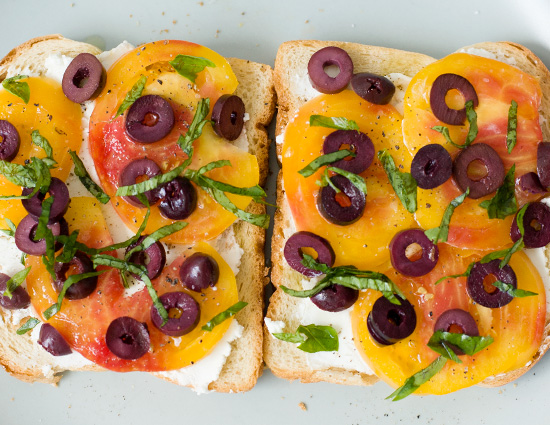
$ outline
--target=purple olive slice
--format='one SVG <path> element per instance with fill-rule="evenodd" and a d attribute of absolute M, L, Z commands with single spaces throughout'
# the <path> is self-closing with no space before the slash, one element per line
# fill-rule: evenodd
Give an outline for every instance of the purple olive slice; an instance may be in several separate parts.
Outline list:
<path fill-rule="evenodd" d="M 200 318 L 200 307 L 193 297 L 186 293 L 182 292 L 167 292 L 158 298 L 168 313 L 168 320 L 163 327 L 162 324 L 163 320 L 155 306 L 151 306 L 151 319 L 153 324 L 163 333 L 170 336 L 177 337 L 187 334 L 197 326 Z"/>
<path fill-rule="evenodd" d="M 42 346 L 47 352 L 54 356 L 62 356 L 67 355 L 72 353 L 70 346 L 60 333 L 49 323 L 45 323 L 41 325 L 38 341 L 38 344 Z"/>
<path fill-rule="evenodd" d="M 148 352 L 150 347 L 150 337 L 146 323 L 140 322 L 133 318 L 127 316 L 123 316 L 112 321 L 107 330 L 105 338 L 106 344 L 109 350 L 118 357 L 127 360 L 134 360 L 140 358 Z"/>
<path fill-rule="evenodd" d="M 521 190 L 528 193 L 535 194 L 541 194 L 547 192 L 546 188 L 542 185 L 539 178 L 537 174 L 533 172 L 528 172 L 519 177 L 519 181 L 518 183 Z"/>
<path fill-rule="evenodd" d="M 169 134 L 173 127 L 175 121 L 173 109 L 168 101 L 157 95 L 146 95 L 137 99 L 130 107 L 127 114 L 125 124 L 126 131 L 130 138 L 139 143 L 153 143 L 159 141 Z"/>
<path fill-rule="evenodd" d="M 195 253 L 187 258 L 180 267 L 179 273 L 181 282 L 184 286 L 193 291 L 200 292 L 210 287 L 215 286 L 219 278 L 219 267 L 217 261 L 212 257 L 203 253 Z"/>
<path fill-rule="evenodd" d="M 132 263 L 145 266 L 147 270 L 147 276 L 152 280 L 159 276 L 165 266 L 166 260 L 166 253 L 163 245 L 160 241 L 156 241 L 146 249 L 133 253 L 128 260 Z M 145 239 L 147 235 L 143 235 L 126 249 L 126 253 L 140 244 Z"/>
<path fill-rule="evenodd" d="M 13 160 L 17 154 L 19 150 L 20 144 L 20 137 L 18 132 L 16 128 L 9 122 L 5 120 L 0 120 L 0 160 L 9 161 Z"/>
<path fill-rule="evenodd" d="M 335 258 L 335 254 L 329 242 L 325 239 L 313 233 L 304 231 L 300 231 L 289 237 L 284 246 L 284 257 L 291 268 L 308 277 L 314 277 L 323 274 L 319 271 L 308 268 L 301 263 L 303 259 L 303 249 L 308 248 L 313 249 L 317 254 L 317 262 L 325 264 L 330 267 L 334 264 Z"/>
<path fill-rule="evenodd" d="M 10 276 L 0 272 L 0 306 L 6 309 L 10 310 L 14 310 L 23 309 L 29 307 L 30 303 L 30 297 L 27 291 L 23 287 L 19 286 L 12 292 L 12 297 L 4 296 L 3 294 L 7 287 L 7 283 L 10 279 Z"/>
<path fill-rule="evenodd" d="M 351 224 L 358 220 L 363 214 L 365 208 L 366 202 L 365 194 L 354 185 L 345 177 L 340 175 L 336 175 L 330 178 L 332 183 L 342 192 L 338 193 L 329 185 L 321 188 L 317 201 L 317 206 L 320 213 L 326 220 L 332 223 L 343 226 Z"/>
<path fill-rule="evenodd" d="M 382 345 L 391 345 L 411 335 L 415 329 L 417 320 L 414 308 L 408 300 L 399 298 L 401 305 L 393 304 L 383 296 L 382 296 L 375 301 L 372 309 L 367 318 L 367 327 L 372 338 L 378 343 Z"/>
<path fill-rule="evenodd" d="M 439 253 L 438 247 L 429 239 L 421 229 L 408 229 L 397 233 L 389 244 L 391 263 L 395 270 L 404 275 L 415 277 L 422 276 L 430 272 L 437 264 Z M 410 259 L 407 255 L 407 248 L 416 244 L 421 249 L 421 256 L 418 258 Z"/>
<path fill-rule="evenodd" d="M 120 174 L 119 181 L 119 186 L 129 186 L 138 183 L 138 180 L 146 177 L 149 179 L 160 174 L 161 174 L 161 169 L 154 161 L 147 158 L 135 159 L 127 165 Z M 155 204 L 160 198 L 161 188 L 155 188 L 144 193 L 150 205 Z M 123 198 L 133 205 L 141 208 L 145 207 L 136 196 L 126 196 Z"/>
<path fill-rule="evenodd" d="M 334 162 L 332 166 L 343 169 L 356 174 L 359 174 L 367 169 L 371 164 L 373 160 L 375 151 L 374 146 L 370 138 L 365 134 L 361 132 L 353 130 L 337 130 L 327 136 L 323 144 L 323 153 L 328 154 L 340 150 L 343 146 L 347 149 L 353 151 L 356 155 L 355 157 L 345 158 L 341 160 Z"/>
<path fill-rule="evenodd" d="M 371 73 L 365 72 L 352 75 L 351 84 L 353 91 L 362 98 L 374 104 L 381 105 L 389 104 L 395 92 L 395 86 L 387 77 Z"/>
<path fill-rule="evenodd" d="M 42 210 L 42 203 L 48 194 L 54 198 L 54 200 L 50 210 L 50 223 L 59 219 L 67 211 L 70 200 L 69 192 L 65 183 L 60 179 L 53 177 L 49 188 L 46 194 L 42 194 L 39 190 L 32 198 L 22 200 L 23 207 L 33 216 L 38 219 L 40 217 Z M 23 188 L 22 195 L 29 195 L 35 189 L 31 188 Z"/>
<path fill-rule="evenodd" d="M 492 285 L 485 283 L 488 281 L 500 281 L 511 285 L 515 290 L 517 287 L 517 280 L 516 275 L 511 266 L 507 265 L 501 269 L 499 266 L 501 261 L 500 259 L 496 259 L 484 264 L 479 262 L 474 264 L 467 281 L 467 290 L 471 298 L 477 303 L 485 307 L 492 308 L 498 308 L 508 304 L 512 301 L 513 297 L 507 293 L 500 290 Z"/>
<path fill-rule="evenodd" d="M 213 128 L 218 135 L 230 141 L 236 140 L 241 133 L 244 125 L 245 106 L 242 100 L 239 96 L 226 94 L 220 97 L 216 102 L 212 110 L 212 114 Z"/>
<path fill-rule="evenodd" d="M 334 46 L 330 46 L 319 50 L 313 54 L 308 63 L 308 73 L 312 86 L 321 93 L 332 94 L 342 91 L 349 83 L 353 75 L 353 63 L 350 57 L 346 51 L 340 48 Z M 334 66 L 338 67 L 339 71 L 335 77 L 331 77 L 325 70 L 330 66 Z"/>
<path fill-rule="evenodd" d="M 359 291 L 355 289 L 336 284 L 334 284 L 322 290 L 318 293 L 310 298 L 313 303 L 321 310 L 332 312 L 337 312 L 345 310 L 352 306 L 358 298 Z"/>
<path fill-rule="evenodd" d="M 460 328 L 463 334 L 470 336 L 479 336 L 479 332 L 477 324 L 475 320 L 469 312 L 461 309 L 451 309 L 442 313 L 437 320 L 434 327 L 434 332 L 437 331 L 451 332 L 453 326 Z M 463 355 L 464 353 L 462 350 L 453 344 L 449 344 L 453 350 L 458 355 Z"/>
<path fill-rule="evenodd" d="M 448 106 L 445 99 L 448 92 L 454 89 L 459 91 L 463 97 L 465 102 L 472 101 L 475 108 L 479 103 L 476 91 L 471 83 L 465 78 L 456 74 L 447 73 L 449 74 L 443 74 L 437 77 L 432 86 L 430 93 L 430 105 L 434 116 L 444 123 L 454 125 L 462 125 L 466 120 L 466 111 L 465 107 L 460 109 L 453 109 Z"/>
<path fill-rule="evenodd" d="M 75 274 L 89 273 L 94 271 L 92 260 L 84 253 L 78 250 L 72 260 L 68 263 L 64 263 L 56 262 L 54 268 L 56 279 L 53 283 L 54 288 L 57 292 L 61 292 L 65 282 L 68 278 L 67 274 L 69 270 L 73 270 Z M 98 281 L 98 276 L 93 276 L 79 281 L 71 285 L 65 293 L 65 298 L 71 300 L 79 300 L 87 297 L 96 289 Z"/>
<path fill-rule="evenodd" d="M 469 187 L 470 191 L 468 196 L 473 199 L 477 199 L 492 193 L 496 191 L 503 183 L 505 175 L 505 171 L 503 163 L 497 152 L 489 145 L 482 143 L 475 143 L 462 150 L 455 159 L 453 165 L 453 176 L 460 189 L 465 192 Z M 469 167 L 476 162 L 486 171 L 477 176 L 470 176 Z"/>
<path fill-rule="evenodd" d="M 66 97 L 70 100 L 76 103 L 81 103 L 97 96 L 101 91 L 105 83 L 106 75 L 105 71 L 100 61 L 93 55 L 89 53 L 81 53 L 73 59 L 65 71 L 62 81 L 62 89 Z"/>
<path fill-rule="evenodd" d="M 550 244 L 550 207 L 543 203 L 539 202 L 535 202 L 529 204 L 524 214 L 523 219 L 524 232 L 523 241 L 526 248 L 540 248 Z M 510 234 L 512 240 L 516 242 L 521 236 L 517 223 L 517 213 L 512 223 Z"/>
<path fill-rule="evenodd" d="M 539 178 L 542 185 L 546 189 L 550 187 L 550 142 L 539 142 L 537 149 L 537 173 Z"/>
<path fill-rule="evenodd" d="M 451 157 L 445 148 L 438 144 L 430 144 L 422 147 L 415 155 L 411 164 L 411 174 L 416 181 L 418 186 L 423 189 L 432 189 L 439 186 L 447 181 L 451 177 L 452 171 L 452 161 Z"/>
<path fill-rule="evenodd" d="M 46 252 L 46 242 L 44 238 L 37 241 L 34 240 L 35 235 L 38 224 L 35 218 L 29 214 L 23 218 L 17 227 L 15 234 L 15 243 L 19 250 L 30 255 L 44 255 Z M 61 220 L 48 224 L 48 227 L 52 232 L 54 236 L 64 235 L 68 234 L 68 224 L 63 218 Z M 55 249 L 57 250 L 61 248 L 61 244 L 56 244 Z"/>
<path fill-rule="evenodd" d="M 183 177 L 178 177 L 161 187 L 157 195 L 161 198 L 159 206 L 160 213 L 167 218 L 174 220 L 183 220 L 190 216 L 196 208 L 197 204 L 197 192 L 195 188 L 187 178 Z"/>

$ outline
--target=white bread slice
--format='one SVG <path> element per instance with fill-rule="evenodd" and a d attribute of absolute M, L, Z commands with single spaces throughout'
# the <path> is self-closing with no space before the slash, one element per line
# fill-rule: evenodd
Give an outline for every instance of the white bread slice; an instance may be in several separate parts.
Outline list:
<path fill-rule="evenodd" d="M 209 389 L 222 392 L 234 392 L 247 391 L 253 387 L 262 370 L 262 341 L 263 289 L 267 278 L 264 257 L 265 231 L 248 223 L 238 221 L 233 226 L 236 240 L 245 253 L 242 257 L 239 272 L 236 277 L 240 300 L 248 302 L 248 306 L 236 315 L 237 322 L 244 327 L 242 336 L 232 343 L 232 350 L 217 380 L 209 385 Z M 269 66 L 239 59 L 228 59 L 240 83 L 235 93 L 243 99 L 250 118 L 245 124 L 250 153 L 257 155 L 260 168 L 260 184 L 264 185 L 267 174 L 267 162 L 269 141 L 265 127 L 269 124 L 274 113 L 275 101 L 272 70 Z M 33 341 L 29 334 L 20 336 L 15 333 L 20 324 L 13 324 L 6 313 L 0 309 L 0 363 L 10 374 L 24 381 L 35 382 L 57 383 L 65 370 L 105 370 L 95 365 L 68 369 L 51 365 L 52 357 Z M 66 39 L 59 35 L 51 35 L 30 40 L 12 50 L 0 63 L 0 81 L 6 77 L 9 68 L 17 73 L 28 69 L 34 73 L 43 74 L 45 71 L 44 60 L 51 52 L 73 57 L 82 52 L 100 54 L 100 50 L 91 45 Z M 249 211 L 257 213 L 265 213 L 265 207 L 261 205 L 251 205 Z"/>

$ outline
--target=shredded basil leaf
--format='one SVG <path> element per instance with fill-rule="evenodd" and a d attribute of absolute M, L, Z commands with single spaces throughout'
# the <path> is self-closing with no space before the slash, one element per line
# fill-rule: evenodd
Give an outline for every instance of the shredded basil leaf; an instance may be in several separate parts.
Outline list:
<path fill-rule="evenodd" d="M 201 329 L 205 331 L 212 331 L 214 327 L 215 327 L 223 322 L 233 316 L 249 304 L 241 300 L 224 311 L 218 314 L 208 321 Z"/>
<path fill-rule="evenodd" d="M 436 281 L 433 285 L 437 285 L 443 281 L 448 279 L 464 277 L 468 277 L 470 274 L 471 270 L 473 267 L 475 263 L 470 263 L 470 264 L 464 273 L 451 275 L 444 276 Z"/>
<path fill-rule="evenodd" d="M 69 235 L 64 238 L 63 246 L 63 250 L 61 254 L 57 256 L 56 261 L 62 263 L 67 263 L 71 261 L 74 257 L 77 251 L 78 251 L 78 247 L 76 242 L 79 234 L 79 230 L 75 230 Z M 59 242 L 60 240 L 58 237 L 57 239 Z"/>
<path fill-rule="evenodd" d="M 447 362 L 447 357 L 439 356 L 428 366 L 407 379 L 404 384 L 386 398 L 387 399 L 392 399 L 392 401 L 398 401 L 406 397 L 414 392 L 422 385 L 428 381 L 440 371 L 441 371 Z"/>
<path fill-rule="evenodd" d="M 435 332 L 427 343 L 428 347 L 442 356 L 454 361 L 457 363 L 461 363 L 461 361 L 451 347 L 453 346 L 457 347 L 466 354 L 471 356 L 484 349 L 494 342 L 494 339 L 490 336 L 471 336 L 464 334 L 447 332 L 439 330 Z"/>
<path fill-rule="evenodd" d="M 27 105 L 30 99 L 30 89 L 28 83 L 19 81 L 19 80 L 29 78 L 25 75 L 17 75 L 10 78 L 4 79 L 2 82 L 2 86 L 10 93 L 20 98 L 21 98 Z"/>
<path fill-rule="evenodd" d="M 341 169 L 337 167 L 327 167 L 327 170 L 331 171 L 337 174 L 341 175 L 346 178 L 359 190 L 364 194 L 367 195 L 367 188 L 365 180 L 363 177 L 357 174 Z"/>
<path fill-rule="evenodd" d="M 43 149 L 46 154 L 47 158 L 51 160 L 48 168 L 54 168 L 53 166 L 58 163 L 53 159 L 53 150 L 48 140 L 43 136 L 42 136 L 38 130 L 34 130 L 31 134 L 31 139 L 32 143 L 39 147 Z"/>
<path fill-rule="evenodd" d="M 340 193 L 341 191 L 332 181 L 330 177 L 328 172 L 328 168 L 325 168 L 325 169 L 321 176 L 321 179 L 316 181 L 316 184 L 321 187 L 323 187 L 330 186 L 335 192 L 336 193 Z"/>
<path fill-rule="evenodd" d="M 55 239 L 51 229 L 47 227 L 49 220 L 51 207 L 54 202 L 54 196 L 51 196 L 42 202 L 42 208 L 35 234 L 34 240 L 37 241 L 44 238 L 46 242 L 46 254 L 42 256 L 42 260 L 47 270 L 54 281 L 56 279 L 54 270 L 55 262 Z"/>
<path fill-rule="evenodd" d="M 10 237 L 14 237 L 15 236 L 16 228 L 15 224 L 8 218 L 4 218 L 5 221 L 8 227 L 8 229 L 0 229 L 0 233 L 1 232 Z"/>
<path fill-rule="evenodd" d="M 21 327 L 16 330 L 17 335 L 23 335 L 26 333 L 30 331 L 40 323 L 40 320 L 39 320 L 35 318 L 29 318 Z"/>
<path fill-rule="evenodd" d="M 300 344 L 297 348 L 305 352 L 310 353 L 325 351 L 338 351 L 339 346 L 338 333 L 332 326 L 321 326 L 313 324 L 304 326 L 302 325 L 298 326 L 296 333 L 275 333 L 273 336 L 283 341 Z"/>
<path fill-rule="evenodd" d="M 511 104 L 508 113 L 508 119 L 507 130 L 506 143 L 509 155 L 511 153 L 517 142 L 517 111 L 518 105 L 516 101 L 512 99 Z"/>
<path fill-rule="evenodd" d="M 121 115 L 141 96 L 144 89 L 147 81 L 147 77 L 145 75 L 141 75 L 137 82 L 133 86 L 129 92 L 127 93 L 125 97 L 112 120 L 116 119 L 117 117 Z"/>
<path fill-rule="evenodd" d="M 188 225 L 188 223 L 180 221 L 169 225 L 164 226 L 155 231 L 149 235 L 138 245 L 130 250 L 125 256 L 127 262 L 131 256 L 136 252 L 145 250 L 155 243 L 161 239 L 179 231 Z"/>
<path fill-rule="evenodd" d="M 189 164 L 185 162 L 167 173 L 163 174 L 160 174 L 142 182 L 127 186 L 123 186 L 119 187 L 116 193 L 116 196 L 136 196 L 144 193 L 148 191 L 156 188 L 173 180 L 181 174 Z"/>
<path fill-rule="evenodd" d="M 454 142 L 451 139 L 448 127 L 442 126 L 435 126 L 431 128 L 436 131 L 437 131 L 443 135 L 447 142 L 456 147 L 460 149 L 463 149 L 467 147 L 474 141 L 477 136 L 478 132 L 477 118 L 477 114 L 474 109 L 473 105 L 473 101 L 467 101 L 465 105 L 466 113 L 469 124 L 469 128 L 464 144 L 461 145 Z"/>
<path fill-rule="evenodd" d="M 7 297 L 11 299 L 13 293 L 23 282 L 26 278 L 32 267 L 28 267 L 18 272 L 6 282 L 6 288 L 2 295 Z"/>
<path fill-rule="evenodd" d="M 18 186 L 23 187 L 36 187 L 36 177 L 32 169 L 19 164 L 0 160 L 0 174 L 1 174 L 12 183 Z"/>
<path fill-rule="evenodd" d="M 312 127 L 316 126 L 330 128 L 340 130 L 355 130 L 359 131 L 359 127 L 355 121 L 346 119 L 345 117 L 328 117 L 320 115 L 311 115 L 309 121 L 310 126 Z"/>
<path fill-rule="evenodd" d="M 210 98 L 203 98 L 198 102 L 195 114 L 191 123 L 185 135 L 180 137 L 178 140 L 178 144 L 185 154 L 186 153 L 190 158 L 192 155 L 192 145 L 193 141 L 200 137 L 204 127 L 207 123 L 211 123 L 212 121 L 206 119 L 209 112 L 210 102 Z"/>
<path fill-rule="evenodd" d="M 68 150 L 74 164 L 74 170 L 75 174 L 79 179 L 86 189 L 99 201 L 103 204 L 107 204 L 111 198 L 101 189 L 102 188 L 92 180 L 83 163 L 74 150 Z"/>
<path fill-rule="evenodd" d="M 503 219 L 508 216 L 516 213 L 517 209 L 517 202 L 515 196 L 515 163 L 505 176 L 503 184 L 499 187 L 495 195 L 492 199 L 483 201 L 479 204 L 481 208 L 487 209 L 489 218 L 492 219 L 496 218 Z"/>
<path fill-rule="evenodd" d="M 350 150 L 343 149 L 337 151 L 322 155 L 310 162 L 307 166 L 297 172 L 304 177 L 308 177 L 312 175 L 323 166 L 330 164 L 345 158 L 349 156 L 355 157 L 357 155 Z"/>
<path fill-rule="evenodd" d="M 410 173 L 402 172 L 396 167 L 393 158 L 387 151 L 383 150 L 378 152 L 378 157 L 396 194 L 405 208 L 411 213 L 417 212 L 417 183 Z"/>
<path fill-rule="evenodd" d="M 520 298 L 539 295 L 534 292 L 515 288 L 511 284 L 501 281 L 497 281 L 492 284 L 501 291 L 506 293 L 512 297 L 516 298 Z"/>
<path fill-rule="evenodd" d="M 444 213 L 439 227 L 427 230 L 423 233 L 435 244 L 442 242 L 447 242 L 451 217 L 454 212 L 455 208 L 462 204 L 467 196 L 469 195 L 469 188 L 467 188 L 466 192 L 453 199 L 446 209 Z"/>
<path fill-rule="evenodd" d="M 177 55 L 175 59 L 169 62 L 172 67 L 181 75 L 188 79 L 192 82 L 195 83 L 198 73 L 202 72 L 206 67 L 216 67 L 215 63 L 206 58 L 186 55 L 179 54 L 181 55 Z"/>

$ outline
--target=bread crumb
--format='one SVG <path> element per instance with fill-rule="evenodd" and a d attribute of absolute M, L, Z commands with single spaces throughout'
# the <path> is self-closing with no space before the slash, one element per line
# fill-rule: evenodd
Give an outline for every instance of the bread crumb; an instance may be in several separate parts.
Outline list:
<path fill-rule="evenodd" d="M 218 28 L 216 31 L 215 38 L 218 38 L 219 37 L 219 33 L 221 32 Z"/>
<path fill-rule="evenodd" d="M 307 411 L 307 407 L 305 403 L 304 402 L 300 402 L 298 405 L 301 410 L 306 411 Z"/>
<path fill-rule="evenodd" d="M 177 20 L 173 20 L 172 23 L 173 24 L 175 25 L 177 22 Z"/>
<path fill-rule="evenodd" d="M 204 2 L 202 1 L 201 0 L 198 4 L 201 6 L 204 6 Z"/>
<path fill-rule="evenodd" d="M 305 20 L 305 24 L 308 24 L 310 21 L 309 20 Z"/>

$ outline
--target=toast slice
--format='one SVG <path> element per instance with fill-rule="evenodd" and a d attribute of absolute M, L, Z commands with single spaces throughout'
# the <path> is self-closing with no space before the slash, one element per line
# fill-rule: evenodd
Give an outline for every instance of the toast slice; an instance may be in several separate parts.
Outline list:
<path fill-rule="evenodd" d="M 244 251 L 236 278 L 240 300 L 247 302 L 248 306 L 236 315 L 236 319 L 243 328 L 242 335 L 231 343 L 231 351 L 217 379 L 208 386 L 209 390 L 224 392 L 239 392 L 251 389 L 261 373 L 262 357 L 262 346 L 263 288 L 267 279 L 264 257 L 265 231 L 246 222 L 238 221 L 232 227 L 236 242 Z M 0 362 L 6 371 L 24 381 L 56 384 L 65 370 L 105 370 L 81 359 L 62 361 L 52 364 L 53 357 L 36 343 L 36 330 L 20 336 L 15 332 L 26 319 L 0 309 Z M 274 114 L 275 100 L 272 70 L 270 66 L 239 59 L 228 59 L 240 83 L 235 93 L 243 99 L 249 119 L 245 124 L 249 153 L 257 156 L 260 169 L 260 185 L 264 185 L 267 175 L 267 162 L 269 143 L 266 128 Z M 70 40 L 58 35 L 51 35 L 30 40 L 14 49 L 0 62 L 0 81 L 11 75 L 28 73 L 45 75 L 45 60 L 51 52 L 73 57 L 82 52 L 100 54 L 100 50 L 91 45 Z M 250 212 L 263 213 L 266 207 L 256 204 L 249 207 Z"/>

